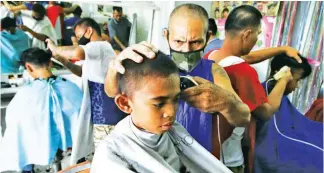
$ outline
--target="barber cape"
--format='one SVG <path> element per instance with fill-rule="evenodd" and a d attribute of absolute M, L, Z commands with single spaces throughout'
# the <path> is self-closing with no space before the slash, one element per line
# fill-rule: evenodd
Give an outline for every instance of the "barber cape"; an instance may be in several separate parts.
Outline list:
<path fill-rule="evenodd" d="M 37 33 L 43 34 L 45 35 L 50 39 L 57 45 L 57 42 L 58 38 L 56 34 L 55 30 L 52 25 L 50 21 L 47 16 L 44 16 L 44 19 L 39 21 L 37 21 L 31 17 L 33 16 L 31 15 L 32 11 L 26 10 L 22 10 L 21 19 L 22 17 L 23 24 L 32 30 Z M 37 39 L 38 38 L 33 37 L 30 33 L 27 33 L 30 38 L 31 40 L 32 38 L 32 47 L 36 47 L 41 49 L 46 50 L 45 42 Z"/>
<path fill-rule="evenodd" d="M 266 122 L 257 122 L 257 131 L 255 151 L 255 162 L 254 169 L 255 173 L 268 173 L 272 172 L 281 173 L 322 173 L 323 169 L 323 123 L 315 122 L 309 119 L 302 114 L 292 105 L 287 96 L 283 96 L 279 110 L 275 114 L 271 119 Z M 269 93 L 273 88 L 269 86 Z M 264 88 L 265 84 L 263 84 Z"/>
<path fill-rule="evenodd" d="M 1 42 L 0 46 L 1 54 L 1 73 L 16 73 L 19 71 L 20 61 L 20 56 L 22 52 L 30 47 L 29 42 L 28 36 L 21 30 L 17 28 L 15 34 L 10 34 L 10 33 L 6 31 L 2 31 L 1 34 Z"/>
<path fill-rule="evenodd" d="M 192 138 L 189 134 L 179 123 L 175 122 L 170 130 L 160 135 L 153 134 L 145 131 L 140 130 L 134 126 L 131 120 L 131 116 L 128 116 L 118 123 L 115 128 L 97 149 L 92 163 L 91 172 L 94 173 L 100 173 L 110 171 L 121 173 L 139 172 L 144 173 L 173 173 L 180 172 L 201 173 L 205 172 L 230 173 L 231 171 Z"/>
<path fill-rule="evenodd" d="M 41 79 L 36 80 L 20 89 L 7 107 L 6 116 L 6 124 L 7 128 L 0 145 L 0 172 L 9 170 L 18 171 L 29 164 L 44 165 L 49 165 L 54 159 L 59 148 L 64 151 L 71 146 L 74 139 L 75 130 L 79 124 L 77 123 L 82 99 L 82 93 L 76 85 L 59 77 L 46 80 Z"/>

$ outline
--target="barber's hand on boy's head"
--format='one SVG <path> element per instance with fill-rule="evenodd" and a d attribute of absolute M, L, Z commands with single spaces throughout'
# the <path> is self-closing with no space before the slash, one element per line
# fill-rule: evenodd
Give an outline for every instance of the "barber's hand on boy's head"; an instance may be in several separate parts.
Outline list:
<path fill-rule="evenodd" d="M 138 63 L 141 63 L 143 59 L 143 57 L 139 54 L 142 54 L 149 58 L 153 58 L 155 57 L 157 52 L 158 52 L 158 49 L 153 46 L 153 45 L 145 41 L 138 44 L 133 45 L 129 47 L 124 50 L 119 54 L 114 62 L 110 63 L 110 67 L 113 68 L 115 68 L 119 73 L 124 74 L 125 70 L 126 69 L 122 66 L 121 62 L 126 59 L 130 59 Z"/>
<path fill-rule="evenodd" d="M 283 48 L 287 56 L 291 57 L 295 59 L 300 63 L 302 63 L 302 61 L 300 57 L 299 58 L 299 54 L 298 50 L 295 49 L 291 47 L 287 46 L 283 46 Z"/>
<path fill-rule="evenodd" d="M 225 90 L 224 89 L 217 85 L 205 79 L 198 77 L 193 77 L 193 78 L 199 85 L 187 89 L 183 91 L 181 95 L 181 99 L 185 100 L 189 104 L 203 112 L 212 113 L 219 112 L 226 107 L 223 106 L 226 105 L 228 101 L 226 98 L 228 97 L 228 93 L 223 91 Z"/>

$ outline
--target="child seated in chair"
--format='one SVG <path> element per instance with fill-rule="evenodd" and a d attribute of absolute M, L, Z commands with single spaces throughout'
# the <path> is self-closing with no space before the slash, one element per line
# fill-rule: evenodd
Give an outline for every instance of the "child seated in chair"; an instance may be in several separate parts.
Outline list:
<path fill-rule="evenodd" d="M 226 173 L 231 171 L 199 144 L 198 144 L 180 124 L 175 121 L 177 111 L 178 101 L 180 97 L 180 80 L 177 67 L 169 57 L 160 52 L 155 59 L 150 59 L 144 58 L 143 63 L 137 63 L 130 60 L 124 60 L 122 63 L 126 70 L 125 74 L 118 76 L 119 86 L 121 93 L 115 97 L 115 102 L 120 109 L 129 115 L 118 123 L 113 131 L 106 138 L 96 150 L 91 169 L 91 173 L 100 173 L 109 171 L 116 172 L 139 172 L 143 173 L 150 172 L 159 172 L 163 173 L 176 172 L 186 173 L 205 172 L 209 172 Z"/>
<path fill-rule="evenodd" d="M 267 93 L 270 93 L 277 84 L 277 80 L 270 80 L 281 68 L 285 66 L 289 67 L 293 78 L 287 85 L 278 110 L 268 121 L 257 120 L 257 123 L 255 151 L 255 160 L 254 171 L 260 173 L 279 172 L 277 173 L 294 172 L 294 173 L 301 172 L 318 173 L 322 172 L 323 166 L 323 124 L 318 122 L 314 122 L 303 115 L 290 101 L 287 96 L 289 94 L 295 90 L 300 82 L 311 74 L 312 69 L 306 58 L 301 57 L 302 63 L 300 63 L 284 54 L 274 56 L 274 58 L 271 63 L 271 72 L 268 81 L 262 84 Z M 305 102 L 305 100 L 299 99 L 298 102 Z M 301 87 L 307 87 L 304 83 Z"/>
<path fill-rule="evenodd" d="M 19 171 L 23 170 L 23 173 L 33 173 L 33 164 L 38 165 L 48 165 L 52 163 L 56 155 L 59 150 L 65 151 L 72 146 L 74 139 L 76 130 L 81 126 L 78 122 L 82 98 L 82 93 L 76 84 L 58 76 L 53 75 L 51 71 L 52 62 L 51 61 L 51 54 L 39 48 L 31 48 L 24 51 L 21 56 L 21 60 L 27 71 L 35 80 L 23 86 L 15 95 L 9 104 L 6 110 L 6 129 L 3 140 L 0 145 L 0 172 L 5 171 Z"/>

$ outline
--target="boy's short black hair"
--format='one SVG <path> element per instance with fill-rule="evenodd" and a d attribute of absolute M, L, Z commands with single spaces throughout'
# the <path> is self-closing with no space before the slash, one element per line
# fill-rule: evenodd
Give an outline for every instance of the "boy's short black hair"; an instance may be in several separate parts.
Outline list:
<path fill-rule="evenodd" d="M 14 18 L 6 17 L 2 19 L 1 20 L 1 28 L 4 29 L 8 30 L 9 29 L 12 27 L 16 27 L 16 22 Z"/>
<path fill-rule="evenodd" d="M 119 86 L 119 88 L 121 92 L 127 94 L 125 95 L 131 96 L 132 92 L 135 91 L 141 87 L 145 84 L 146 77 L 158 78 L 159 77 L 167 77 L 173 74 L 178 74 L 178 69 L 176 65 L 168 56 L 161 52 L 159 52 L 154 59 L 148 59 L 147 57 L 143 56 L 143 62 L 139 63 L 134 62 L 133 60 L 129 60 L 129 59 L 123 61 L 122 64 L 125 68 L 126 70 L 124 74 L 118 74 Z"/>
<path fill-rule="evenodd" d="M 49 66 L 51 60 L 52 54 L 49 52 L 47 52 L 39 48 L 30 48 L 22 52 L 21 59 L 22 64 L 25 65 L 26 63 L 30 63 L 38 67 L 45 67 Z"/>
<path fill-rule="evenodd" d="M 75 24 L 73 29 L 75 30 L 77 26 L 82 25 L 84 26 L 93 28 L 97 33 L 100 37 L 101 35 L 101 30 L 100 25 L 93 19 L 88 17 L 84 17 L 86 18 L 83 18 L 77 21 Z"/>
<path fill-rule="evenodd" d="M 122 8 L 123 7 L 113 6 L 113 11 L 116 11 L 120 13 L 123 11 Z"/>
<path fill-rule="evenodd" d="M 46 14 L 46 10 L 44 6 L 41 4 L 37 3 L 32 6 L 32 11 L 36 12 L 41 16 L 39 17 L 44 17 Z"/>
<path fill-rule="evenodd" d="M 302 79 L 303 79 L 310 75 L 312 70 L 312 69 L 306 58 L 305 58 L 300 55 L 299 54 L 300 59 L 301 57 L 302 63 L 296 62 L 298 61 L 294 59 L 290 57 L 289 57 L 284 53 L 276 56 L 275 56 L 271 62 L 271 71 L 270 76 L 272 76 L 283 67 L 286 66 L 290 67 L 292 74 L 297 69 L 303 69 L 304 73 L 303 72 Z"/>
<path fill-rule="evenodd" d="M 208 31 L 209 31 L 214 35 L 216 35 L 217 31 L 217 27 L 216 23 L 214 19 L 211 18 L 207 21 L 209 21 L 208 27 Z"/>

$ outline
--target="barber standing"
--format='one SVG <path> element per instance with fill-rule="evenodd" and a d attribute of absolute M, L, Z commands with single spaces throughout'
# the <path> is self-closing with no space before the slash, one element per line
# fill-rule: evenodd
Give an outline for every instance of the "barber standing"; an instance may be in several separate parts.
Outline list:
<path fill-rule="evenodd" d="M 57 47 L 51 41 L 47 40 L 48 44 L 48 48 L 52 51 L 53 56 L 58 58 L 64 65 L 67 68 L 73 73 L 82 77 L 82 89 L 84 93 L 79 121 L 78 138 L 75 143 L 73 143 L 72 157 L 71 162 L 73 165 L 79 159 L 88 155 L 94 140 L 95 146 L 97 146 L 119 121 L 124 118 L 125 113 L 121 112 L 115 104 L 113 99 L 106 96 L 104 89 L 104 83 L 105 75 L 107 71 L 109 62 L 111 60 L 116 56 L 109 42 L 102 40 L 101 33 L 101 29 L 98 23 L 91 18 L 83 18 L 74 25 L 74 31 L 79 45 Z M 74 64 L 69 61 L 73 59 L 76 60 L 84 60 L 82 67 Z M 92 130 L 93 132 L 93 138 L 92 137 Z"/>
<path fill-rule="evenodd" d="M 180 75 L 200 76 L 193 79 L 200 85 L 186 89 L 182 93 L 182 99 L 180 99 L 176 118 L 178 122 L 182 124 L 193 137 L 205 148 L 214 154 L 219 151 L 218 128 L 216 124 L 219 117 L 226 120 L 224 121 L 232 126 L 243 126 L 249 123 L 250 117 L 250 113 L 247 105 L 243 103 L 232 88 L 230 80 L 225 71 L 222 67 L 212 61 L 202 59 L 203 51 L 207 43 L 209 35 L 208 32 L 208 14 L 204 8 L 195 4 L 184 4 L 174 9 L 170 16 L 168 30 L 165 30 L 164 35 L 168 42 L 170 49 L 171 58 L 177 65 L 180 70 Z M 131 46 L 120 53 L 115 61 L 111 62 L 109 70 L 106 77 L 105 86 L 106 92 L 109 96 L 113 97 L 119 94 L 118 85 L 117 73 L 123 73 L 125 69 L 122 67 L 121 62 L 125 59 L 131 59 L 139 63 L 141 62 L 143 57 L 136 53 L 136 51 L 150 58 L 154 57 L 157 51 L 155 47 L 149 43 L 143 42 L 143 43 Z M 226 137 L 224 134 L 220 140 L 224 141 Z M 227 136 L 230 136 L 231 131 L 227 131 Z"/>
<path fill-rule="evenodd" d="M 110 20 L 108 24 L 109 35 L 112 39 L 112 45 L 115 51 L 116 50 L 121 51 L 128 47 L 129 41 L 130 32 L 131 28 L 131 24 L 127 18 L 125 17 L 124 16 L 122 7 L 115 7 L 114 5 L 113 10 L 113 19 Z"/>

